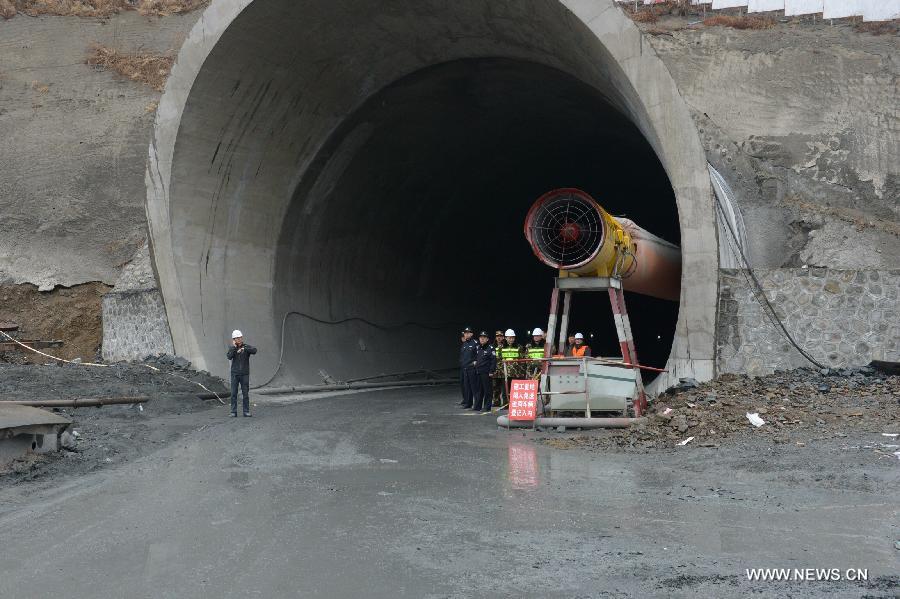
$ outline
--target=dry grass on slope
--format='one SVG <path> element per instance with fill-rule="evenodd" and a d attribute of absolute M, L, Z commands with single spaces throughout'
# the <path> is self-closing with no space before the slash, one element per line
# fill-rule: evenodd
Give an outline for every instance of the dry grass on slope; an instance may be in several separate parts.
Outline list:
<path fill-rule="evenodd" d="M 208 4 L 209 0 L 139 0 L 137 11 L 144 15 L 165 16 L 173 14 L 180 14 L 190 12 L 202 7 Z"/>
<path fill-rule="evenodd" d="M 655 11 L 651 10 L 646 10 L 633 13 L 629 16 L 636 22 L 649 23 L 656 23 L 658 20 L 658 16 Z"/>
<path fill-rule="evenodd" d="M 0 17 L 10 19 L 19 12 L 32 16 L 44 15 L 90 17 L 108 17 L 125 10 L 135 10 L 145 16 L 164 16 L 189 12 L 205 6 L 210 0 L 0 0 Z"/>
<path fill-rule="evenodd" d="M 111 70 L 134 81 L 149 85 L 158 91 L 162 91 L 175 59 L 172 55 L 163 55 L 146 53 L 128 54 L 99 44 L 95 44 L 90 47 L 90 52 L 86 60 L 87 64 Z"/>
<path fill-rule="evenodd" d="M 0 18 L 7 19 L 13 18 L 16 14 L 17 10 L 15 4 L 12 0 L 0 0 Z"/>
<path fill-rule="evenodd" d="M 900 27 L 898 27 L 899 20 L 895 20 L 893 21 L 867 22 L 861 22 L 855 25 L 855 30 L 860 33 L 869 33 L 872 35 L 892 35 L 900 33 Z"/>
<path fill-rule="evenodd" d="M 735 29 L 752 30 L 768 29 L 775 25 L 775 20 L 770 17 L 742 15 L 744 16 L 721 15 L 717 15 L 706 19 L 702 22 L 706 26 L 719 26 L 730 27 Z"/>

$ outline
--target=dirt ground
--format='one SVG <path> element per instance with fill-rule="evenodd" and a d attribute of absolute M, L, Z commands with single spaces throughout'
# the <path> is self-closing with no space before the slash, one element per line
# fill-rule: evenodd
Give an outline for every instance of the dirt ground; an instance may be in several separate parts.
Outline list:
<path fill-rule="evenodd" d="M 50 354 L 66 359 L 80 358 L 86 361 L 95 360 L 102 341 L 101 306 L 101 296 L 112 288 L 97 281 L 68 288 L 60 287 L 48 292 L 38 291 L 37 287 L 29 284 L 0 286 L 0 321 L 16 323 L 20 325 L 20 338 L 47 340 L 64 340 L 63 346 L 46 350 Z M 34 354 L 17 352 L 0 352 L 0 362 L 43 364 L 49 360 Z"/>
<path fill-rule="evenodd" d="M 183 433 L 196 429 L 196 421 L 183 416 L 222 407 L 216 400 L 199 400 L 196 394 L 205 392 L 196 383 L 201 384 L 226 398 L 225 385 L 221 380 L 207 374 L 176 367 L 163 358 L 149 364 L 163 371 L 158 373 L 140 364 L 114 364 L 106 368 L 96 368 L 73 365 L 22 365 L 0 364 L 0 401 L 11 400 L 52 399 L 125 396 L 147 396 L 151 399 L 141 406 L 117 405 L 103 407 L 53 410 L 74 421 L 69 429 L 79 433 L 76 450 L 29 457 L 0 470 L 0 484 L 67 475 L 82 475 L 103 467 L 122 463 L 146 454 L 179 438 Z"/>
<path fill-rule="evenodd" d="M 726 375 L 715 381 L 674 391 L 657 398 L 646 423 L 627 429 L 543 438 L 543 442 L 562 449 L 573 447 L 631 452 L 670 451 L 674 448 L 720 447 L 748 440 L 772 444 L 792 444 L 801 449 L 814 441 L 849 438 L 861 434 L 870 434 L 869 450 L 892 461 L 900 457 L 900 376 L 891 376 L 866 368 L 832 370 L 825 374 L 815 369 L 799 369 L 763 377 Z M 765 423 L 759 426 L 752 424 L 748 414 L 756 414 Z"/>

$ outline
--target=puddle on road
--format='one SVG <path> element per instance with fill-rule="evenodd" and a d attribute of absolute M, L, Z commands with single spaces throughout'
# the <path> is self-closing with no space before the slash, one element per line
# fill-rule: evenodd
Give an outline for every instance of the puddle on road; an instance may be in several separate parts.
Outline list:
<path fill-rule="evenodd" d="M 537 488 L 546 483 L 564 484 L 571 488 L 590 487 L 600 481 L 615 481 L 614 488 L 604 488 L 607 495 L 617 495 L 635 492 L 640 489 L 668 489 L 679 480 L 677 475 L 671 471 L 659 469 L 653 465 L 637 465 L 633 458 L 602 454 L 587 456 L 577 453 L 547 450 L 528 441 L 510 441 L 507 446 L 505 480 L 514 489 L 524 490 Z"/>
<path fill-rule="evenodd" d="M 537 487 L 540 483 L 538 458 L 535 446 L 518 443 L 510 443 L 508 447 L 508 462 L 507 477 L 513 488 L 518 489 L 532 489 Z"/>

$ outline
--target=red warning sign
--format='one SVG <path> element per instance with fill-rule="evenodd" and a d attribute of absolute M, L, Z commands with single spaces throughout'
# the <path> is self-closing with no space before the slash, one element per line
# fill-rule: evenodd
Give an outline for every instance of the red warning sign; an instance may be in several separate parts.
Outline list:
<path fill-rule="evenodd" d="M 510 384 L 509 420 L 524 420 L 531 421 L 535 420 L 537 414 L 538 388 L 538 381 L 534 380 L 512 380 Z"/>

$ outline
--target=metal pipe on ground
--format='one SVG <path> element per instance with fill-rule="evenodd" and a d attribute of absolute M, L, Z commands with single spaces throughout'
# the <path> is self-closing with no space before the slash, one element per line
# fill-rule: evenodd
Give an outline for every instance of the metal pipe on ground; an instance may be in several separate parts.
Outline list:
<path fill-rule="evenodd" d="M 459 369 L 459 367 L 448 368 L 433 370 L 425 370 L 423 369 L 398 373 L 393 373 L 383 374 L 366 377 L 355 379 L 350 379 L 336 384 L 349 383 L 354 383 L 371 381 L 376 379 L 407 376 L 415 374 L 421 374 L 432 375 L 438 372 L 446 372 Z"/>
<path fill-rule="evenodd" d="M 267 395 L 271 395 L 293 393 L 311 393 L 325 391 L 350 390 L 357 389 L 371 389 L 389 387 L 422 386 L 453 384 L 459 384 L 459 379 L 425 379 L 421 380 L 366 383 L 340 384 L 332 384 L 313 386 L 289 387 L 265 389 L 257 391 L 258 394 Z"/>
<path fill-rule="evenodd" d="M 627 428 L 632 425 L 646 422 L 646 418 L 590 418 L 568 417 L 539 417 L 533 422 L 533 426 L 553 427 L 562 426 L 572 428 Z M 497 418 L 497 425 L 505 428 L 532 427 L 531 421 L 510 421 L 508 416 L 502 415 Z"/>
<path fill-rule="evenodd" d="M 459 384 L 459 379 L 425 379 L 412 381 L 399 381 L 368 383 L 353 383 L 316 385 L 293 387 L 283 387 L 258 390 L 254 392 L 261 395 L 271 395 L 301 393 L 311 393 L 333 391 L 372 389 L 391 387 L 424 386 L 431 386 L 453 384 Z M 217 398 L 212 394 L 198 394 L 197 397 L 204 400 Z"/>
<path fill-rule="evenodd" d="M 118 405 L 146 403 L 150 397 L 113 397 L 111 398 L 81 398 L 62 400 L 28 400 L 4 401 L 3 404 L 19 405 L 37 407 L 101 407 L 107 405 Z"/>

